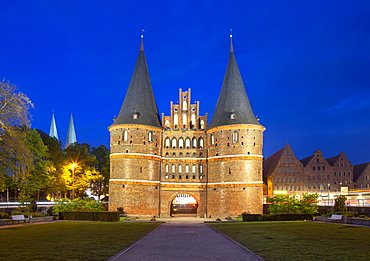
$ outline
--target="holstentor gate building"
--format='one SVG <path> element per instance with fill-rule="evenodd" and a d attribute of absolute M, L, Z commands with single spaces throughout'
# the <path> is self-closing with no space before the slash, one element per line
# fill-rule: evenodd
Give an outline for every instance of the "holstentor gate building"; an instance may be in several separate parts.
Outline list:
<path fill-rule="evenodd" d="M 224 80 L 213 117 L 208 126 L 208 115 L 200 116 L 199 102 L 191 104 L 191 90 L 179 90 L 179 104 L 170 103 L 170 116 L 159 115 L 149 76 L 143 45 L 143 36 L 141 40 L 140 49 L 133 75 L 118 116 L 109 128 L 110 133 L 111 161 L 109 193 L 109 209 L 113 210 L 122 207 L 127 214 L 134 215 L 169 216 L 185 206 L 193 206 L 198 216 L 213 216 L 238 215 L 243 212 L 262 213 L 263 203 L 262 157 L 263 134 L 264 128 L 253 113 L 234 54 L 231 35 L 230 40 L 230 53 Z"/>

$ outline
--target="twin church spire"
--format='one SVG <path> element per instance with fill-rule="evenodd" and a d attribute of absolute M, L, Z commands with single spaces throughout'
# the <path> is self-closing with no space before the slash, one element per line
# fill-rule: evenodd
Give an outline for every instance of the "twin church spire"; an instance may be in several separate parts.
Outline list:
<path fill-rule="evenodd" d="M 161 123 L 159 115 L 150 80 L 148 69 L 144 52 L 143 33 L 140 40 L 140 49 L 133 74 L 125 97 L 118 116 L 114 121 L 113 125 L 130 124 L 135 124 L 152 126 L 161 128 Z M 225 75 L 218 101 L 210 124 L 207 129 L 225 125 L 248 124 L 260 125 L 252 110 L 244 85 L 236 60 L 232 40 L 232 34 L 230 34 L 230 52 Z"/>

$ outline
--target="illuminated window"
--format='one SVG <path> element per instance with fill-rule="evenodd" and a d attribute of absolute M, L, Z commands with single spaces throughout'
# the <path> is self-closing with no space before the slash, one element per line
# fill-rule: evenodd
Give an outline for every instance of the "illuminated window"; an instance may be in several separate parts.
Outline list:
<path fill-rule="evenodd" d="M 126 141 L 128 140 L 128 132 L 129 131 L 125 130 L 123 132 L 123 140 Z"/>

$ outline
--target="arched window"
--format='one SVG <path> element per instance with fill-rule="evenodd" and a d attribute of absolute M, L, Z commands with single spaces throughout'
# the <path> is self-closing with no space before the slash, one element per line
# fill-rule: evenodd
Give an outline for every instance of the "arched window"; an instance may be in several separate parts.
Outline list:
<path fill-rule="evenodd" d="M 165 148 L 169 148 L 170 146 L 170 138 L 167 137 L 165 140 Z"/>
<path fill-rule="evenodd" d="M 179 147 L 180 149 L 184 147 L 184 142 L 183 138 L 180 138 L 179 141 Z"/>
<path fill-rule="evenodd" d="M 201 120 L 200 123 L 200 128 L 203 129 L 205 128 L 204 124 L 204 120 Z"/>
<path fill-rule="evenodd" d="M 182 110 L 187 110 L 187 102 L 185 101 L 183 101 L 182 106 Z"/>
<path fill-rule="evenodd" d="M 178 167 L 178 172 L 181 173 L 182 173 L 182 167 L 181 163 Z"/>
<path fill-rule="evenodd" d="M 167 163 L 165 166 L 165 172 L 168 173 L 169 171 L 169 165 Z"/>
<path fill-rule="evenodd" d="M 192 147 L 195 148 L 197 147 L 197 141 L 195 137 L 192 139 Z"/>
<path fill-rule="evenodd" d="M 238 142 L 238 132 L 236 131 L 235 130 L 232 134 L 232 142 L 234 143 Z"/>
<path fill-rule="evenodd" d="M 214 145 L 215 142 L 214 135 L 215 134 L 211 134 L 210 138 L 211 142 L 211 145 Z"/>
<path fill-rule="evenodd" d="M 175 114 L 174 117 L 174 125 L 177 126 L 178 124 L 178 114 Z"/>
<path fill-rule="evenodd" d="M 192 166 L 192 173 L 196 173 L 196 165 L 194 163 Z"/>
<path fill-rule="evenodd" d="M 129 131 L 125 130 L 123 132 L 123 141 L 127 141 L 128 139 L 128 132 Z"/>
<path fill-rule="evenodd" d="M 186 148 L 190 148 L 190 142 L 191 144 L 190 138 L 186 138 L 185 142 L 185 146 Z"/>
<path fill-rule="evenodd" d="M 169 120 L 166 120 L 165 123 L 165 127 L 168 128 L 169 128 L 169 124 L 170 124 Z"/>
<path fill-rule="evenodd" d="M 196 120 L 195 119 L 195 114 L 192 114 L 191 117 L 191 121 L 193 126 L 190 127 L 194 128 Z"/>
<path fill-rule="evenodd" d="M 200 164 L 199 167 L 199 173 L 202 174 L 203 174 L 203 165 Z"/>
<path fill-rule="evenodd" d="M 189 167 L 188 163 L 185 167 L 185 172 L 188 173 L 189 173 Z"/>
<path fill-rule="evenodd" d="M 176 168 L 175 164 L 172 164 L 171 168 L 171 172 L 174 173 L 176 172 Z"/>
<path fill-rule="evenodd" d="M 183 114 L 182 119 L 182 123 L 185 127 L 187 123 L 187 118 L 186 114 Z"/>
<path fill-rule="evenodd" d="M 203 139 L 204 138 L 199 138 L 199 148 L 202 149 L 204 144 Z"/>
<path fill-rule="evenodd" d="M 176 138 L 173 138 L 172 141 L 172 148 L 176 148 L 177 147 L 177 143 Z"/>
<path fill-rule="evenodd" d="M 154 132 L 150 131 L 148 133 L 148 142 L 153 142 L 153 133 Z"/>

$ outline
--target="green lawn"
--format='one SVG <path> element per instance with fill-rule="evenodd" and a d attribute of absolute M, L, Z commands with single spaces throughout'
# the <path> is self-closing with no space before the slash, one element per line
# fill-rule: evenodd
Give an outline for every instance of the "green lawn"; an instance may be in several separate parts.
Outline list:
<path fill-rule="evenodd" d="M 332 261 L 337 260 L 370 260 L 370 250 L 369 246 L 370 240 L 370 227 L 358 227 L 334 224 L 322 223 L 292 221 L 294 222 L 250 222 L 210 224 L 209 225 L 239 242 L 253 252 L 268 261 L 287 260 L 297 260 L 301 261 L 324 260 Z"/>
<path fill-rule="evenodd" d="M 12 228 L 0 229 L 0 260 L 104 260 L 129 246 L 160 225 L 159 223 L 118 223 L 108 222 L 58 222 L 45 224 L 14 227 Z"/>

